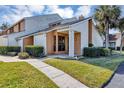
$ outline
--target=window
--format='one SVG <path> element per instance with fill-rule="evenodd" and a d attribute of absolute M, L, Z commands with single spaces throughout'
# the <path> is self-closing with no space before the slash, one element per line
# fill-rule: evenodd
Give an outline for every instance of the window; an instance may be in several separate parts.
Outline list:
<path fill-rule="evenodd" d="M 111 47 L 115 47 L 115 42 L 109 42 L 109 46 Z"/>
<path fill-rule="evenodd" d="M 57 23 L 49 24 L 49 27 L 53 27 L 57 26 L 61 24 L 60 22 Z"/>

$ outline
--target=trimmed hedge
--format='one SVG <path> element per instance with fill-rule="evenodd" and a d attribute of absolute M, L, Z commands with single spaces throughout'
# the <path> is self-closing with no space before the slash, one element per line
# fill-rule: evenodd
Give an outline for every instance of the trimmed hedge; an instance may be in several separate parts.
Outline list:
<path fill-rule="evenodd" d="M 85 47 L 84 50 L 84 54 L 82 55 L 89 57 L 96 57 L 105 56 L 109 56 L 111 53 L 110 49 L 103 48 L 99 47 Z"/>
<path fill-rule="evenodd" d="M 16 53 L 20 52 L 21 47 L 17 46 L 0 46 L 0 54 L 3 55 L 7 55 L 8 52 L 18 52 Z"/>
<path fill-rule="evenodd" d="M 8 52 L 20 52 L 21 48 L 22 47 L 16 46 L 8 46 Z"/>
<path fill-rule="evenodd" d="M 33 46 L 27 46 L 25 47 L 25 51 L 30 55 L 34 57 L 40 57 L 44 56 L 44 48 L 41 46 L 35 46 L 31 45 Z"/>

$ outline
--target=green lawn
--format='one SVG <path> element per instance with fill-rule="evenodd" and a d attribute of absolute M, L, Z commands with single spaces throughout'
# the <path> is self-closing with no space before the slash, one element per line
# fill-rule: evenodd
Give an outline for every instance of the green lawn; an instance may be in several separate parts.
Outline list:
<path fill-rule="evenodd" d="M 48 77 L 33 67 L 29 64 L 25 62 L 14 62 L 8 63 L 0 62 L 0 87 L 3 88 L 53 88 L 58 86 L 52 82 Z"/>
<path fill-rule="evenodd" d="M 114 56 L 113 56 L 109 57 L 111 56 L 107 57 L 93 58 L 88 58 L 82 59 L 79 61 L 83 62 L 97 66 L 107 69 L 112 70 L 110 71 L 115 71 L 120 63 L 123 62 L 124 62 L 124 56 L 120 55 L 116 55 Z"/>
<path fill-rule="evenodd" d="M 119 56 L 121 57 L 116 58 L 118 57 L 112 57 L 92 58 L 88 58 L 82 59 L 78 61 L 77 60 L 73 60 L 57 59 L 49 59 L 45 61 L 46 63 L 51 65 L 57 68 L 62 70 L 78 80 L 86 85 L 90 87 L 100 87 L 109 80 L 109 79 L 121 61 L 122 62 L 124 60 L 124 56 Z"/>
<path fill-rule="evenodd" d="M 116 54 L 120 54 L 120 51 L 118 50 L 113 50 L 113 53 Z M 122 50 L 121 55 L 124 55 L 124 51 L 123 52 Z"/>

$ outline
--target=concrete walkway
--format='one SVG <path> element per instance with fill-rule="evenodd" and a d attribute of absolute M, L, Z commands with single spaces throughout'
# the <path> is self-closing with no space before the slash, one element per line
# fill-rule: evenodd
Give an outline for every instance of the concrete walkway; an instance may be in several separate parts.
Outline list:
<path fill-rule="evenodd" d="M 33 59 L 21 60 L 16 57 L 10 57 L 0 56 L 0 61 L 9 62 L 23 61 L 27 62 L 36 68 L 40 71 L 44 73 L 46 75 L 54 82 L 61 88 L 89 88 L 83 84 L 69 75 L 62 71 L 47 64 L 42 61 L 46 59 Z"/>
<path fill-rule="evenodd" d="M 109 88 L 124 88 L 124 63 L 120 63 L 122 64 L 120 65 L 115 73 L 115 74 L 111 80 L 108 84 L 108 85 L 104 87 Z"/>

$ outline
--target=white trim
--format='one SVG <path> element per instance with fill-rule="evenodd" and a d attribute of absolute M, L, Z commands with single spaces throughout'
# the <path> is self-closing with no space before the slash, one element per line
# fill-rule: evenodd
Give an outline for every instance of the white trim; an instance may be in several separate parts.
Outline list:
<path fill-rule="evenodd" d="M 23 49 L 24 45 L 23 47 L 23 39 L 19 39 L 18 42 L 18 46 L 22 47 L 21 48 L 21 52 L 23 52 L 24 47 Z"/>
<path fill-rule="evenodd" d="M 43 33 L 44 37 L 44 50 L 46 56 L 47 53 L 47 42 L 46 33 Z"/>

